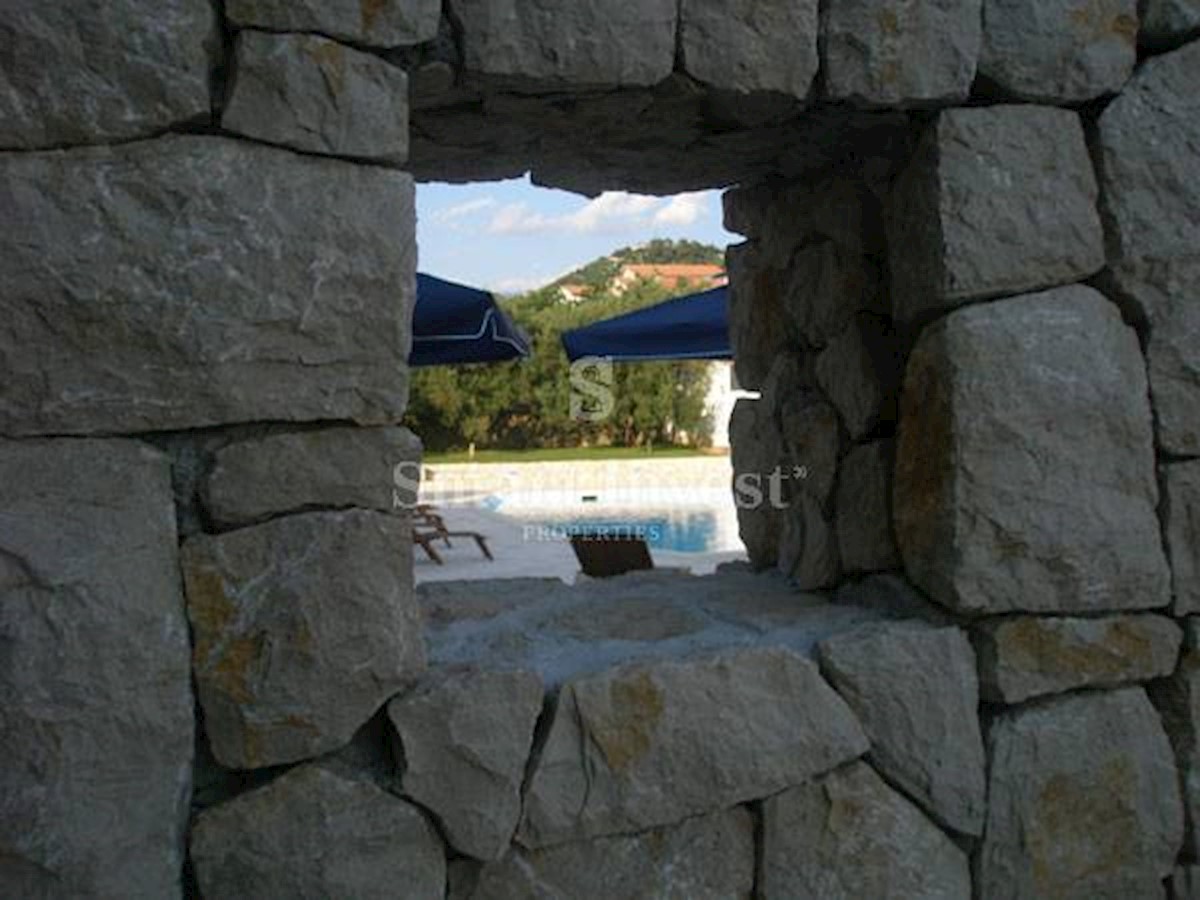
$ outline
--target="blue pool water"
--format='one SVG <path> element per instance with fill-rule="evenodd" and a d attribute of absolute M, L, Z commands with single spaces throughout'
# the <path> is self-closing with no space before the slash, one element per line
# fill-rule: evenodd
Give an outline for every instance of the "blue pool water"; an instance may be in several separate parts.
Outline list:
<path fill-rule="evenodd" d="M 651 548 L 680 552 L 706 552 L 717 548 L 717 518 L 713 512 L 689 512 L 659 516 L 623 516 L 617 517 L 571 516 L 538 519 L 530 524 L 538 528 L 544 528 L 552 537 L 564 540 L 577 534 L 644 538 Z"/>

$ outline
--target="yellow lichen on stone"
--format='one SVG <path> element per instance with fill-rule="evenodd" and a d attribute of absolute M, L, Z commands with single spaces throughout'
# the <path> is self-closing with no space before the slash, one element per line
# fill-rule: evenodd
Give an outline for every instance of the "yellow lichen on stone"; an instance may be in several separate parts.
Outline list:
<path fill-rule="evenodd" d="M 214 569 L 200 566 L 188 568 L 185 576 L 188 612 L 195 636 L 193 655 L 195 663 L 199 666 L 207 665 L 208 659 L 236 617 L 237 607 L 228 597 L 224 580 L 219 572 Z"/>
<path fill-rule="evenodd" d="M 591 722 L 591 737 L 602 752 L 609 767 L 615 771 L 623 771 L 637 761 L 650 749 L 653 735 L 664 709 L 662 694 L 649 675 L 643 672 L 628 678 L 614 681 L 610 686 L 610 715 L 607 721 L 601 720 Z"/>
<path fill-rule="evenodd" d="M 1026 824 L 1028 846 L 1037 896 L 1050 898 L 1070 896 L 1076 880 L 1086 872 L 1089 881 L 1125 867 L 1130 864 L 1128 835 L 1135 833 L 1138 826 L 1131 793 L 1139 776 L 1128 758 L 1116 757 L 1106 761 L 1099 771 L 1086 778 L 1055 775 L 1044 784 L 1038 794 L 1032 815 Z"/>
<path fill-rule="evenodd" d="M 333 42 L 324 42 L 319 44 L 314 43 L 309 45 L 306 49 L 307 54 L 317 63 L 320 68 L 327 87 L 332 96 L 337 97 L 343 92 L 345 83 L 346 55 L 342 46 Z"/>
<path fill-rule="evenodd" d="M 388 6 L 390 0 L 361 0 L 361 18 L 362 28 L 365 33 L 369 33 L 372 30 L 380 15 Z"/>
<path fill-rule="evenodd" d="M 260 656 L 260 641 L 255 637 L 239 637 L 230 641 L 222 650 L 218 659 L 209 670 L 209 678 L 212 684 L 220 690 L 233 701 L 239 704 L 247 704 L 254 698 L 250 690 L 251 673 Z"/>
<path fill-rule="evenodd" d="M 1043 673 L 1066 672 L 1094 677 L 1117 676 L 1152 659 L 1153 647 L 1146 636 L 1129 623 L 1120 621 L 1109 624 L 1103 641 L 1093 644 L 1083 644 L 1073 641 L 1047 623 L 1026 619 L 1006 625 L 1005 649 L 1014 656 L 1011 664 L 1027 670 Z"/>

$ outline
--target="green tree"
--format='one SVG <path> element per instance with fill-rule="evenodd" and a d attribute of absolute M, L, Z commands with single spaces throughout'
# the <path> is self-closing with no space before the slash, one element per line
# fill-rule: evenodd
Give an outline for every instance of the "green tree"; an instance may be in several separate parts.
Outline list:
<path fill-rule="evenodd" d="M 413 372 L 410 404 L 405 423 L 422 438 L 431 451 L 462 449 L 473 442 L 479 448 L 514 449 L 536 447 L 676 445 L 684 441 L 701 446 L 711 438 L 711 425 L 705 414 L 709 367 L 701 362 L 618 364 L 615 368 L 615 410 L 602 422 L 579 421 L 570 416 L 569 364 L 560 342 L 562 332 L 656 303 L 689 290 L 668 291 L 656 283 L 640 282 L 618 297 L 607 290 L 607 279 L 583 303 L 564 303 L 556 285 L 503 301 L 505 311 L 528 333 L 532 346 L 531 359 L 503 364 L 426 368 Z M 653 241 L 639 248 L 624 248 L 566 277 L 563 282 L 589 283 L 589 278 L 611 278 L 625 262 L 706 262 L 721 256 L 718 249 L 693 242 Z"/>

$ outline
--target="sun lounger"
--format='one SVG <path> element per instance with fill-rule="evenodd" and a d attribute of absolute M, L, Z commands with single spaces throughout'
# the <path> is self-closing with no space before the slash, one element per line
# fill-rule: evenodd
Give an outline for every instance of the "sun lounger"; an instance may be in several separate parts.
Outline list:
<path fill-rule="evenodd" d="M 414 544 L 421 547 L 428 557 L 437 564 L 442 565 L 444 561 L 440 554 L 433 546 L 433 542 L 437 540 L 445 540 L 450 537 L 472 538 L 482 553 L 489 561 L 493 561 L 494 557 L 486 543 L 486 537 L 480 533 L 469 531 L 424 531 L 414 528 L 413 533 Z M 449 547 L 449 541 L 445 541 Z"/>
<path fill-rule="evenodd" d="M 571 545 L 585 575 L 598 578 L 611 577 L 633 571 L 654 569 L 654 565 L 646 542 L 643 538 L 576 535 L 571 537 Z"/>
<path fill-rule="evenodd" d="M 450 533 L 441 515 L 433 511 L 436 508 L 428 505 L 418 505 L 413 511 L 413 518 L 415 526 L 428 528 L 435 532 L 448 549 L 453 546 L 450 540 Z"/>

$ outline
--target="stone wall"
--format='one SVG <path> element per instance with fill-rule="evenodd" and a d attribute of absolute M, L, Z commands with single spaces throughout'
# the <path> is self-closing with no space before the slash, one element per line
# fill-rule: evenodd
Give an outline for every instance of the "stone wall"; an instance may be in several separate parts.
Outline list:
<path fill-rule="evenodd" d="M 946 102 L 913 122 L 912 155 L 885 179 L 845 167 L 818 178 L 761 180 L 725 193 L 726 224 L 748 239 L 729 249 L 732 333 L 740 380 L 761 391 L 760 400 L 741 400 L 733 420 L 735 476 L 760 480 L 781 472 L 785 503 L 740 508 L 741 535 L 756 566 L 781 572 L 803 589 L 830 588 L 868 573 L 901 572 L 969 638 L 976 651 L 988 761 L 987 811 L 973 866 L 980 896 L 1143 896 L 1161 891 L 1124 870 L 1127 842 L 1153 837 L 1161 875 L 1179 849 L 1173 896 L 1195 896 L 1195 707 L 1188 683 L 1195 663 L 1194 576 L 1199 547 L 1194 486 L 1200 426 L 1200 255 L 1200 158 L 1196 153 L 1200 46 L 1181 31 L 1168 43 L 1144 32 L 1136 67 L 1132 53 L 1133 10 L 1088 3 L 1089 15 L 1111 16 L 1112 29 L 1085 36 L 1054 31 L 1058 4 L 983 3 L 983 41 L 971 107 Z M 1164 760 L 1164 725 L 1178 774 L 1121 806 L 1128 813 L 1158 807 L 1136 830 L 1101 798 L 1113 780 L 1159 779 Z M 1116 760 L 1090 758 L 1081 735 L 1126 705 L 1105 733 L 1141 733 Z M 1155 4 L 1142 4 L 1147 28 L 1160 20 Z"/>
<path fill-rule="evenodd" d="M 1200 556 L 1200 132 L 1200 6 L 1190 0 L 896 2 L 422 0 L 0 1 L 6 17 L 0 65 L 0 362 L 0 892 L 7 896 L 748 896 L 1147 896 L 1196 893 Z M 537 581 L 414 592 L 408 520 L 395 510 L 394 467 L 417 460 L 420 442 L 402 428 L 414 265 L 413 178 L 467 180 L 533 171 L 536 181 L 586 192 L 724 187 L 729 225 L 748 239 L 728 252 L 739 379 L 763 393 L 733 417 L 735 474 L 777 478 L 777 501 L 741 511 L 751 572 L 684 581 L 651 577 L 574 591 Z"/>

